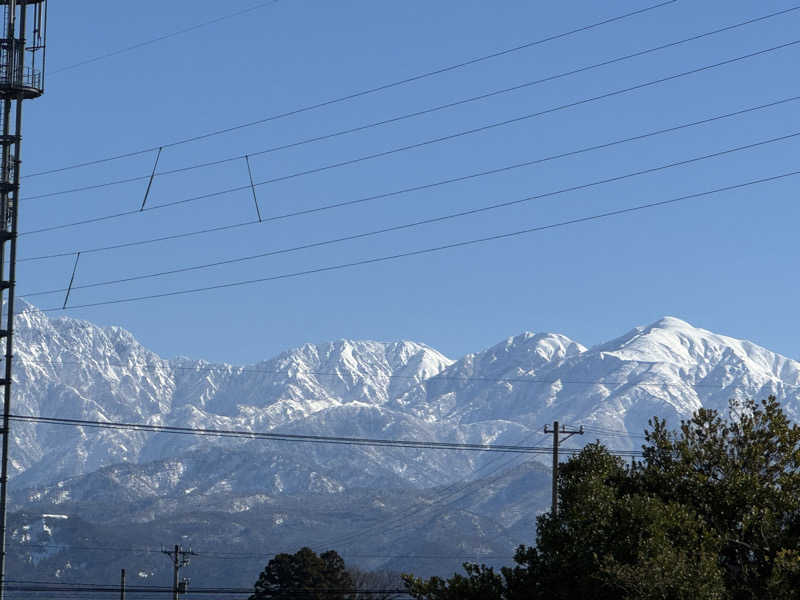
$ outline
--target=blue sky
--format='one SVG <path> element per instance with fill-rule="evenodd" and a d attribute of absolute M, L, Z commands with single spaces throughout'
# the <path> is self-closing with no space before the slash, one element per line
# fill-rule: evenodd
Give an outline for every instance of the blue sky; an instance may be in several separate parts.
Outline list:
<path fill-rule="evenodd" d="M 258 361 L 291 346 L 337 338 L 414 339 L 457 357 L 524 330 L 561 332 L 589 346 L 670 314 L 715 331 L 752 340 L 798 360 L 798 176 L 665 207 L 422 256 L 291 279 L 175 297 L 50 313 L 125 326 L 156 353 L 244 363 Z M 569 30 L 649 5 L 642 2 L 485 2 L 458 0 L 396 2 L 283 0 L 231 19 L 75 69 L 59 68 L 257 4 L 252 1 L 52 3 L 50 8 L 47 93 L 25 107 L 23 174 L 167 143 L 312 104 Z M 258 200 L 265 217 L 371 196 L 578 149 L 800 95 L 795 75 L 800 44 L 682 78 L 443 143 L 258 187 Z M 512 171 L 328 211 L 179 240 L 80 256 L 76 285 L 218 261 L 361 233 L 544 193 L 800 132 L 799 100 L 732 118 Z M 159 171 L 250 153 L 527 82 L 688 37 L 793 6 L 787 2 L 678 1 L 666 7 L 496 59 L 333 106 L 163 150 Z M 470 216 L 333 245 L 209 269 L 71 292 L 70 304 L 81 304 L 277 275 L 483 237 L 696 193 L 798 170 L 799 136 L 683 166 Z M 799 11 L 634 59 L 444 111 L 250 159 L 255 180 L 262 181 L 532 113 L 798 40 Z M 97 247 L 253 220 L 255 211 L 249 189 L 81 227 L 21 236 L 19 258 Z M 21 232 L 140 207 L 147 180 L 23 202 Z M 155 179 L 147 202 L 153 206 L 247 184 L 246 163 L 241 160 Z M 126 159 L 24 180 L 23 198 L 150 173 L 155 152 Z M 17 289 L 22 294 L 65 287 L 74 258 L 20 262 Z M 28 298 L 43 309 L 63 304 L 61 292 Z"/>

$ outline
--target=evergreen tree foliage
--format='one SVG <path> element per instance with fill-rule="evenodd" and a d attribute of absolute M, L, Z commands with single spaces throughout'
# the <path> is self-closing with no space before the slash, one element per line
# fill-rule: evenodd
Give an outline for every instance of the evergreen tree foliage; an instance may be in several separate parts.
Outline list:
<path fill-rule="evenodd" d="M 559 471 L 559 515 L 545 514 L 538 519 L 536 547 L 519 547 L 514 566 L 497 571 L 482 565 L 465 565 L 466 573 L 446 580 L 404 577 L 410 594 L 421 600 L 485 599 L 519 600 L 583 598 L 643 600 L 647 599 L 774 600 L 800 597 L 800 427 L 791 424 L 774 396 L 763 402 L 732 403 L 729 417 L 703 408 L 672 432 L 661 419 L 651 420 L 641 461 L 628 465 L 595 442 L 565 463 Z"/>
<path fill-rule="evenodd" d="M 344 561 L 335 551 L 331 550 L 318 555 L 308 547 L 304 547 L 294 554 L 281 553 L 275 556 L 261 573 L 255 585 L 254 592 L 248 600 L 276 600 L 295 599 L 300 597 L 312 600 L 344 600 L 352 597 L 354 587 L 352 579 L 345 567 Z"/>

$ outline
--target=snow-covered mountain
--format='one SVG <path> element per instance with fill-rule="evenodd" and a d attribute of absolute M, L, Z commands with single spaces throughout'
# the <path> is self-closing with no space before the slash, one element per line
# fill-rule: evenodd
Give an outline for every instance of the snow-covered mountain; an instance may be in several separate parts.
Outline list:
<path fill-rule="evenodd" d="M 382 407 L 394 398 L 453 362 L 426 346 L 409 342 L 380 343 L 340 341 L 300 347 L 253 366 L 236 367 L 186 359 L 164 360 L 140 345 L 130 333 L 115 327 L 104 328 L 69 318 L 50 319 L 31 307 L 17 317 L 14 410 L 17 414 L 48 415 L 80 419 L 264 431 L 289 427 L 303 421 L 312 427 L 317 414 L 325 414 L 331 428 L 338 421 L 347 421 L 361 433 L 375 433 L 391 425 L 402 430 L 402 418 L 387 418 Z M 93 471 L 108 464 L 145 462 L 173 456 L 192 448 L 221 442 L 205 438 L 157 436 L 132 431 L 14 424 L 14 472 L 25 484 L 42 483 Z"/>
<path fill-rule="evenodd" d="M 127 331 L 68 318 L 50 319 L 29 305 L 17 318 L 14 413 L 95 420 L 308 434 L 456 442 L 547 445 L 542 428 L 553 421 L 586 426 L 589 436 L 571 438 L 567 444 L 576 445 L 597 437 L 616 449 L 638 448 L 647 420 L 656 414 L 675 423 L 701 406 L 725 410 L 729 399 L 777 395 L 792 419 L 800 419 L 800 364 L 751 343 L 706 331 L 670 316 L 590 349 L 558 333 L 523 333 L 454 362 L 433 349 L 413 342 L 340 341 L 305 345 L 251 366 L 233 366 L 183 358 L 168 361 L 143 347 Z M 74 536 L 100 547 L 110 532 L 97 524 L 96 541 L 85 522 L 131 528 L 145 545 L 166 534 L 208 546 L 233 523 L 237 532 L 225 547 L 249 548 L 265 543 L 290 551 L 290 546 L 329 541 L 362 557 L 395 554 L 445 556 L 475 553 L 497 561 L 511 553 L 516 543 L 531 541 L 536 513 L 547 508 L 549 478 L 543 465 L 523 456 L 418 449 L 312 444 L 145 433 L 125 430 L 14 422 L 13 429 L 13 481 L 9 490 L 21 524 L 16 531 L 20 565 L 45 561 L 53 573 L 75 563 Z M 418 562 L 368 562 L 367 566 L 409 567 L 418 572 L 441 572 L 442 561 Z M 31 545 L 31 530 L 70 546 L 49 555 Z M 83 556 L 83 565 L 101 565 Z M 152 564 L 141 572 L 156 573 Z"/>
<path fill-rule="evenodd" d="M 654 414 L 676 421 L 702 406 L 724 409 L 730 398 L 777 396 L 794 419 L 800 416 L 800 364 L 748 342 L 716 334 L 669 317 L 590 349 L 562 335 L 524 333 L 454 362 L 428 346 L 410 342 L 341 341 L 305 345 L 258 364 L 240 367 L 183 358 L 167 361 L 140 345 L 128 331 L 67 318 L 51 319 L 29 305 L 17 318 L 14 412 L 19 414 L 225 429 L 509 444 L 538 442 L 543 425 L 554 420 L 639 435 Z M 484 456 L 393 449 L 280 446 L 220 439 L 50 425 L 14 424 L 13 468 L 18 487 L 47 484 L 118 463 L 150 463 L 217 446 L 280 456 L 273 471 L 261 474 L 294 492 L 326 482 L 331 492 L 352 485 L 411 485 L 422 487 L 468 476 L 485 462 Z M 638 439 L 614 435 L 612 446 L 624 449 L 637 447 Z"/>
<path fill-rule="evenodd" d="M 660 416 L 674 423 L 701 407 L 725 410 L 730 399 L 761 398 L 775 394 L 793 419 L 800 417 L 800 364 L 752 343 L 709 332 L 672 317 L 666 317 L 646 327 L 638 327 L 619 338 L 589 349 L 562 336 L 550 334 L 521 334 L 483 352 L 465 357 L 397 399 L 395 405 L 404 407 L 424 419 L 436 422 L 474 423 L 503 419 L 534 429 L 553 420 L 640 435 L 652 416 Z M 613 444 L 622 448 L 635 446 L 637 442 L 621 439 Z"/>

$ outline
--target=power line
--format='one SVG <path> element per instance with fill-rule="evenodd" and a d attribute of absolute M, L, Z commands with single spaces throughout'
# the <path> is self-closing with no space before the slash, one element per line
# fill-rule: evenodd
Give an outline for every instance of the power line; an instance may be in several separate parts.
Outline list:
<path fill-rule="evenodd" d="M 54 75 L 68 70 L 72 70 L 85 65 L 93 63 L 125 53 L 181 35 L 227 20 L 253 12 L 276 2 L 278 0 L 270 0 L 266 2 L 262 2 L 251 7 L 225 15 L 185 28 L 122 48 L 76 62 L 56 69 L 49 72 L 48 75 Z"/>
<path fill-rule="evenodd" d="M 558 385 L 613 385 L 626 386 L 631 385 L 631 381 L 596 379 L 583 379 L 503 377 L 450 376 L 438 374 L 420 381 L 416 375 L 381 374 L 388 379 L 412 380 L 422 384 L 438 381 L 501 383 L 514 383 Z M 304 370 L 292 375 L 283 371 L 234 366 L 225 364 L 212 366 L 184 366 L 169 364 L 166 360 L 164 364 L 141 363 L 131 364 L 104 362 L 102 367 L 154 370 L 167 370 L 209 372 L 229 370 L 232 375 L 246 373 L 250 374 L 287 375 L 290 379 L 300 375 L 309 376 L 321 376 L 340 377 L 342 373 Z M 684 382 L 678 383 L 664 381 L 660 382 L 635 382 L 636 387 L 684 387 L 720 389 L 720 384 L 709 384 Z M 59 367 L 71 365 L 85 365 L 83 361 L 66 361 L 51 359 L 35 359 L 19 355 L 23 365 L 30 363 L 49 365 L 53 367 Z M 787 387 L 800 387 L 800 385 L 779 381 L 773 382 Z M 653 365 L 652 361 L 646 361 L 646 365 Z M 639 363 L 645 361 L 629 361 Z M 0 362 L 5 359 L 0 356 Z"/>
<path fill-rule="evenodd" d="M 95 184 L 44 193 L 26 197 L 25 200 L 43 199 L 73 193 L 99 189 L 146 180 L 152 181 L 153 177 L 176 174 L 247 159 L 257 156 L 334 138 L 405 120 L 505 94 L 588 71 L 684 44 L 792 12 L 800 9 L 800 5 L 790 8 L 661 45 L 618 57 L 527 82 L 425 109 L 338 131 L 268 148 L 263 150 L 241 154 L 234 156 L 153 173 Z"/>
<path fill-rule="evenodd" d="M 598 186 L 694 163 L 795 138 L 800 135 L 800 131 L 731 148 L 717 152 L 698 156 L 620 175 L 602 179 L 553 191 L 458 212 L 379 229 L 296 246 L 207 263 L 144 274 L 78 285 L 73 285 L 71 280 L 69 287 L 40 291 L 23 293 L 20 295 L 29 297 L 67 292 L 68 296 L 71 290 L 95 288 L 189 272 L 233 264 L 310 249 L 317 248 L 409 229 L 500 209 L 571 192 L 589 189 Z"/>
<path fill-rule="evenodd" d="M 647 436 L 640 434 L 634 434 L 623 430 L 587 425 L 579 425 L 588 433 L 597 433 L 607 437 L 638 438 L 645 439 Z"/>
<path fill-rule="evenodd" d="M 83 254 L 95 253 L 124 248 L 185 238 L 204 234 L 220 232 L 246 226 L 260 224 L 258 220 L 249 221 L 175 234 L 151 238 L 130 242 L 92 248 L 80 251 Z M 69 256 L 74 256 L 78 251 L 68 251 L 57 253 L 30 257 L 21 259 L 17 259 L 17 262 L 38 261 Z"/>
<path fill-rule="evenodd" d="M 472 473 L 473 477 L 470 481 L 457 481 L 449 485 L 440 493 L 438 498 L 429 504 L 414 504 L 407 510 L 387 520 L 381 521 L 349 534 L 328 540 L 321 544 L 333 547 L 338 547 L 362 538 L 367 535 L 371 535 L 379 531 L 384 535 L 397 529 L 398 524 L 403 525 L 407 524 L 408 520 L 423 513 L 429 513 L 434 509 L 439 507 L 435 514 L 441 514 L 447 508 L 464 498 L 463 494 L 476 484 L 475 475 L 499 462 L 499 456 L 492 461 L 485 464 Z M 490 473 L 494 473 L 510 465 L 514 459 L 510 459 L 496 466 Z M 504 471 L 484 484 L 489 486 L 506 476 Z M 520 439 L 520 443 L 538 434 L 534 429 Z M 442 507 L 442 502 L 450 501 Z"/>
<path fill-rule="evenodd" d="M 447 141 L 501 127 L 518 123 L 529 119 L 638 90 L 741 61 L 798 45 L 800 39 L 790 42 L 690 70 L 580 100 L 505 120 L 408 145 L 397 147 L 384 151 L 337 162 L 276 177 L 254 184 L 260 186 L 297 178 L 363 162 Z M 143 211 L 139 209 L 130 210 L 22 232 L 19 236 L 36 234 L 96 223 L 174 206 L 244 190 L 250 190 L 252 185 L 248 184 L 190 198 L 147 207 Z"/>
<path fill-rule="evenodd" d="M 77 546 L 65 544 L 23 543 L 19 543 L 15 546 L 22 551 L 31 548 L 44 548 L 62 550 L 101 552 L 114 552 L 138 554 L 160 554 L 162 550 L 148 547 L 139 548 L 133 547 L 105 546 Z M 438 554 L 354 554 L 343 552 L 338 552 L 343 558 L 364 559 L 467 559 L 474 558 L 474 554 L 468 555 Z M 196 559 L 210 558 L 224 560 L 236 560 L 249 558 L 256 559 L 275 557 L 279 553 L 255 553 L 208 551 L 200 551 L 195 554 Z M 16 580 L 6 580 L 18 583 L 51 583 L 46 581 Z M 513 559 L 513 556 L 487 555 L 488 558 L 497 559 Z M 106 584 L 81 584 L 85 585 L 108 585 Z"/>
<path fill-rule="evenodd" d="M 259 220 L 254 220 L 192 231 L 97 247 L 66 251 L 18 259 L 18 262 L 37 261 L 76 255 L 78 253 L 84 254 L 95 253 L 178 239 L 211 233 L 215 233 L 271 221 L 281 220 L 367 202 L 412 192 L 425 190 L 449 184 L 500 173 L 512 170 L 615 146 L 722 120 L 800 100 L 800 96 L 790 97 L 706 118 L 607 142 L 517 163 L 471 173 L 460 176 L 351 200 L 342 201 L 314 208 L 289 212 Z M 234 188 L 239 191 L 244 188 Z"/>
<path fill-rule="evenodd" d="M 24 177 L 35 177 L 98 164 L 135 156 L 155 151 L 160 147 L 168 148 L 201 140 L 322 108 L 443 74 L 560 39 L 648 12 L 674 3 L 678 0 L 669 0 L 660 3 L 556 34 L 484 55 L 387 83 L 309 105 L 304 106 L 249 122 L 166 143 L 162 143 L 152 147 L 97 159 L 32 173 Z"/>
<path fill-rule="evenodd" d="M 63 583 L 41 584 L 11 584 L 4 585 L 3 590 L 26 592 L 39 592 L 62 593 L 66 592 L 99 593 L 119 592 L 119 585 L 92 585 Z M 301 589 L 289 591 L 288 595 L 302 597 L 307 594 L 310 598 L 317 594 L 325 594 L 338 595 L 351 593 L 366 594 L 405 594 L 407 590 L 389 589 L 347 589 L 343 588 L 313 589 L 309 588 L 308 590 Z M 190 594 L 251 594 L 253 588 L 215 587 L 193 587 Z M 126 586 L 126 593 L 166 593 L 172 591 L 171 587 L 157 586 Z M 282 591 L 282 595 L 288 592 Z"/>
<path fill-rule="evenodd" d="M 415 449 L 425 449 L 538 454 L 551 452 L 549 447 L 510 445 L 456 443 L 415 440 L 398 440 L 334 436 L 328 436 L 259 432 L 253 432 L 245 430 L 219 429 L 174 426 L 62 418 L 27 415 L 9 415 L 13 421 L 60 425 L 174 434 L 219 437 L 234 437 L 275 441 L 349 445 L 353 446 L 392 447 Z M 627 456 L 639 453 L 625 450 L 612 451 Z"/>
<path fill-rule="evenodd" d="M 397 260 L 501 240 L 558 228 L 610 218 L 674 204 L 711 195 L 784 179 L 798 175 L 800 171 L 793 171 L 771 176 L 660 201 L 653 202 L 538 226 L 421 249 L 337 264 L 313 268 L 293 272 L 185 289 L 72 305 L 65 308 L 61 306 L 35 310 L 42 312 L 52 312 L 105 306 L 178 296 L 239 287 L 353 268 Z"/>

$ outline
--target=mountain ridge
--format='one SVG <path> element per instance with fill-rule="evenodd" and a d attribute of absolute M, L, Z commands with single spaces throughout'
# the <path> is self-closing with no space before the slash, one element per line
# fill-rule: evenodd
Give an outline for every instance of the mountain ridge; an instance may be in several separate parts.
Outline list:
<path fill-rule="evenodd" d="M 408 341 L 382 342 L 344 339 L 298 346 L 265 360 L 241 366 L 185 358 L 165 359 L 141 345 L 131 333 L 117 326 L 100 327 L 69 317 L 50 318 L 27 304 L 17 319 L 15 386 L 15 413 L 192 427 L 345 435 L 510 444 L 536 436 L 544 424 L 557 420 L 640 434 L 649 417 L 683 418 L 701 406 L 724 409 L 729 398 L 774 394 L 787 402 L 787 412 L 796 418 L 800 401 L 800 363 L 749 342 L 698 328 L 676 317 L 666 317 L 589 348 L 561 334 L 524 332 L 454 361 L 426 345 Z M 106 430 L 87 431 L 46 425 L 14 424 L 13 472 L 23 486 L 34 486 L 90 472 L 111 464 L 150 462 L 205 446 L 236 447 L 232 442 Z M 406 483 L 465 477 L 484 462 L 481 457 L 424 461 L 433 474 L 427 478 L 417 471 Z M 387 473 L 412 473 L 408 458 L 377 451 L 372 456 L 377 471 Z M 314 448 L 307 453 L 322 466 L 333 455 Z M 630 439 L 618 437 L 613 441 L 624 450 L 634 448 Z"/>
<path fill-rule="evenodd" d="M 551 442 L 542 427 L 555 421 L 582 426 L 614 450 L 635 450 L 648 419 L 657 414 L 674 424 L 701 406 L 724 410 L 729 400 L 775 394 L 795 421 L 800 407 L 800 364 L 752 343 L 703 330 L 670 316 L 589 348 L 561 334 L 524 332 L 454 361 L 422 343 L 345 340 L 302 345 L 251 365 L 237 366 L 187 358 L 163 359 L 139 343 L 131 333 L 117 327 L 96 327 L 89 322 L 22 313 L 17 320 L 14 413 L 21 414 L 312 435 L 543 446 Z M 16 511 L 15 563 L 22 571 L 36 566 L 57 577 L 109 578 L 131 557 L 94 555 L 80 547 L 103 547 L 111 526 L 133 530 L 139 547 L 160 543 L 165 532 L 202 548 L 219 546 L 218 536 L 234 531 L 225 545 L 242 552 L 264 546 L 294 552 L 293 545 L 339 541 L 343 550 L 357 556 L 407 555 L 408 559 L 364 560 L 359 565 L 435 573 L 461 562 L 419 557 L 473 554 L 499 566 L 519 542 L 533 539 L 536 515 L 547 508 L 549 496 L 548 456 L 298 443 L 16 423 L 13 428 L 11 504 Z M 137 569 L 149 577 L 165 568 L 141 555 Z M 34 531 L 47 550 L 34 545 L 26 532 Z M 576 435 L 565 446 L 578 447 L 586 440 Z"/>

